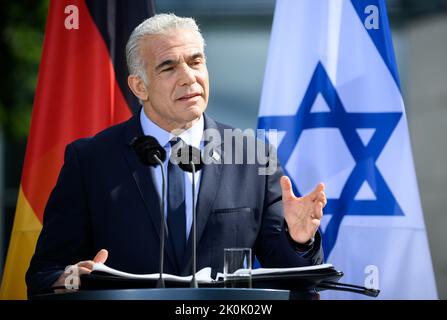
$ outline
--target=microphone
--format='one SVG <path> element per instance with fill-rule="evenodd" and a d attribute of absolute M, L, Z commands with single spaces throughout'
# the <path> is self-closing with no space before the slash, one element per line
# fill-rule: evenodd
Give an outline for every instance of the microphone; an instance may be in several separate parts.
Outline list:
<path fill-rule="evenodd" d="M 160 241 L 159 274 L 159 278 L 157 282 L 157 288 L 165 288 L 164 278 L 163 280 L 164 261 L 165 221 L 164 216 L 165 200 L 166 180 L 164 170 L 163 163 L 166 158 L 166 152 L 154 137 L 150 136 L 142 136 L 133 138 L 130 145 L 134 150 L 143 164 L 155 167 L 160 164 L 160 166 L 162 177 L 162 198 L 161 203 L 160 226 Z"/>
<path fill-rule="evenodd" d="M 130 145 L 134 150 L 137 154 L 143 164 L 150 165 L 155 167 L 160 164 L 159 161 L 163 162 L 166 158 L 166 152 L 162 146 L 158 142 L 154 137 L 150 136 L 142 136 L 138 137 L 134 137 L 130 143 Z"/>
<path fill-rule="evenodd" d="M 204 166 L 204 162 L 201 156 L 200 150 L 194 147 L 189 145 L 185 145 L 177 150 L 178 164 L 181 169 L 187 172 L 192 172 L 192 225 L 193 237 L 192 241 L 193 247 L 193 269 L 191 282 L 189 287 L 198 288 L 196 277 L 196 273 L 197 265 L 196 261 L 197 255 L 196 224 L 196 214 L 195 191 L 195 176 L 196 172 L 201 170 Z"/>

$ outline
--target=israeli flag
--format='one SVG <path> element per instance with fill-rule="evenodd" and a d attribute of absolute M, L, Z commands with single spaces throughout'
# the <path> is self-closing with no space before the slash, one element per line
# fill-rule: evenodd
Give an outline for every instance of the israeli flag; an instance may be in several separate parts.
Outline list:
<path fill-rule="evenodd" d="M 321 224 L 326 261 L 345 273 L 342 282 L 380 289 L 379 299 L 438 299 L 415 173 L 407 123 L 387 17 L 385 0 L 277 0 L 259 114 L 259 129 L 278 129 L 277 149 L 279 158 L 286 174 L 293 180 L 295 195 L 303 195 L 313 190 L 318 182 L 325 182 L 328 201 Z M 326 291 L 321 296 L 325 298 L 360 299 L 366 297 L 353 293 Z"/>

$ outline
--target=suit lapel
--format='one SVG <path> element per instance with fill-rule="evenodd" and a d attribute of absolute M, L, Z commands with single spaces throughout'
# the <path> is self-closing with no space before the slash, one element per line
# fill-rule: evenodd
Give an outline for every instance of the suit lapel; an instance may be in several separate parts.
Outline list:
<path fill-rule="evenodd" d="M 142 164 L 129 144 L 134 137 L 143 135 L 138 116 L 133 116 L 128 122 L 125 135 L 125 144 L 124 155 L 128 164 L 131 174 L 138 188 L 141 197 L 146 207 L 150 220 L 151 220 L 159 238 L 160 238 L 160 213 L 161 209 L 160 202 L 160 197 L 155 185 L 155 178 L 151 173 L 150 168 Z M 165 226 L 165 251 L 172 265 L 177 269 L 177 265 L 172 245 L 168 238 L 168 233 Z"/>
<path fill-rule="evenodd" d="M 197 219 L 196 223 L 197 233 L 197 243 L 199 243 L 206 226 L 220 184 L 220 179 L 223 163 L 213 163 L 203 167 L 201 177 L 196 209 Z M 191 230 L 183 260 L 183 267 L 181 268 L 182 274 L 192 274 L 192 230 Z M 210 118 L 204 114 L 205 125 L 205 129 L 218 129 L 217 124 Z M 221 161 L 223 162 L 223 156 L 219 153 Z M 222 138 L 224 132 L 220 132 Z"/>

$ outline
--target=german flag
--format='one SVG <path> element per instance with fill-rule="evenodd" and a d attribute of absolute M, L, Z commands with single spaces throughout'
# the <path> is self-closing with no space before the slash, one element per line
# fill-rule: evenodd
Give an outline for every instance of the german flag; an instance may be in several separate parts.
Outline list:
<path fill-rule="evenodd" d="M 45 205 L 54 186 L 63 163 L 64 150 L 67 144 L 79 138 L 93 135 L 107 127 L 126 120 L 138 109 L 138 102 L 127 87 L 127 69 L 125 61 L 125 45 L 133 29 L 145 19 L 154 14 L 154 6 L 152 0 L 117 0 L 113 1 L 99 0 L 52 0 L 50 3 L 33 111 L 14 223 L 0 293 L 0 299 L 26 299 L 25 274 L 34 251 L 38 236 L 41 230 Z"/>

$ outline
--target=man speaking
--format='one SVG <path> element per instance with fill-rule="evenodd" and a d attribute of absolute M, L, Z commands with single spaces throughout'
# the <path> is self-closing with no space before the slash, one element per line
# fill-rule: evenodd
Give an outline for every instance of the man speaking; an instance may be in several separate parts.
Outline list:
<path fill-rule="evenodd" d="M 147 19 L 134 30 L 127 43 L 126 50 L 129 72 L 128 85 L 143 106 L 140 112 L 127 121 L 107 129 L 90 138 L 77 140 L 66 147 L 64 164 L 55 187 L 46 205 L 42 230 L 26 278 L 29 296 L 57 287 L 63 287 L 68 273 L 64 271 L 67 266 L 75 266 L 80 275 L 90 273 L 95 262 L 107 263 L 112 268 L 137 274 L 158 273 L 159 267 L 160 223 L 162 180 L 160 169 L 146 166 L 141 162 L 130 144 L 133 139 L 144 135 L 154 137 L 165 150 L 168 156 L 164 162 L 164 169 L 167 173 L 166 218 L 168 230 L 164 260 L 164 271 L 171 274 L 188 275 L 192 274 L 192 247 L 190 233 L 192 221 L 191 173 L 180 172 L 169 160 L 172 148 L 179 142 L 204 150 L 204 132 L 212 128 L 224 136 L 224 129 L 232 129 L 215 121 L 205 114 L 209 96 L 209 81 L 204 50 L 204 40 L 194 20 L 169 14 L 160 14 Z M 318 229 L 326 201 L 323 184 L 319 184 L 313 192 L 300 198 L 294 196 L 290 180 L 283 175 L 280 167 L 271 175 L 260 175 L 258 169 L 263 165 L 256 163 L 225 164 L 218 161 L 204 166 L 197 176 L 197 268 L 211 267 L 215 273 L 223 270 L 224 247 L 251 247 L 263 267 L 288 267 L 320 264 L 323 260 L 320 235 Z M 267 156 L 274 157 L 274 151 Z"/>

